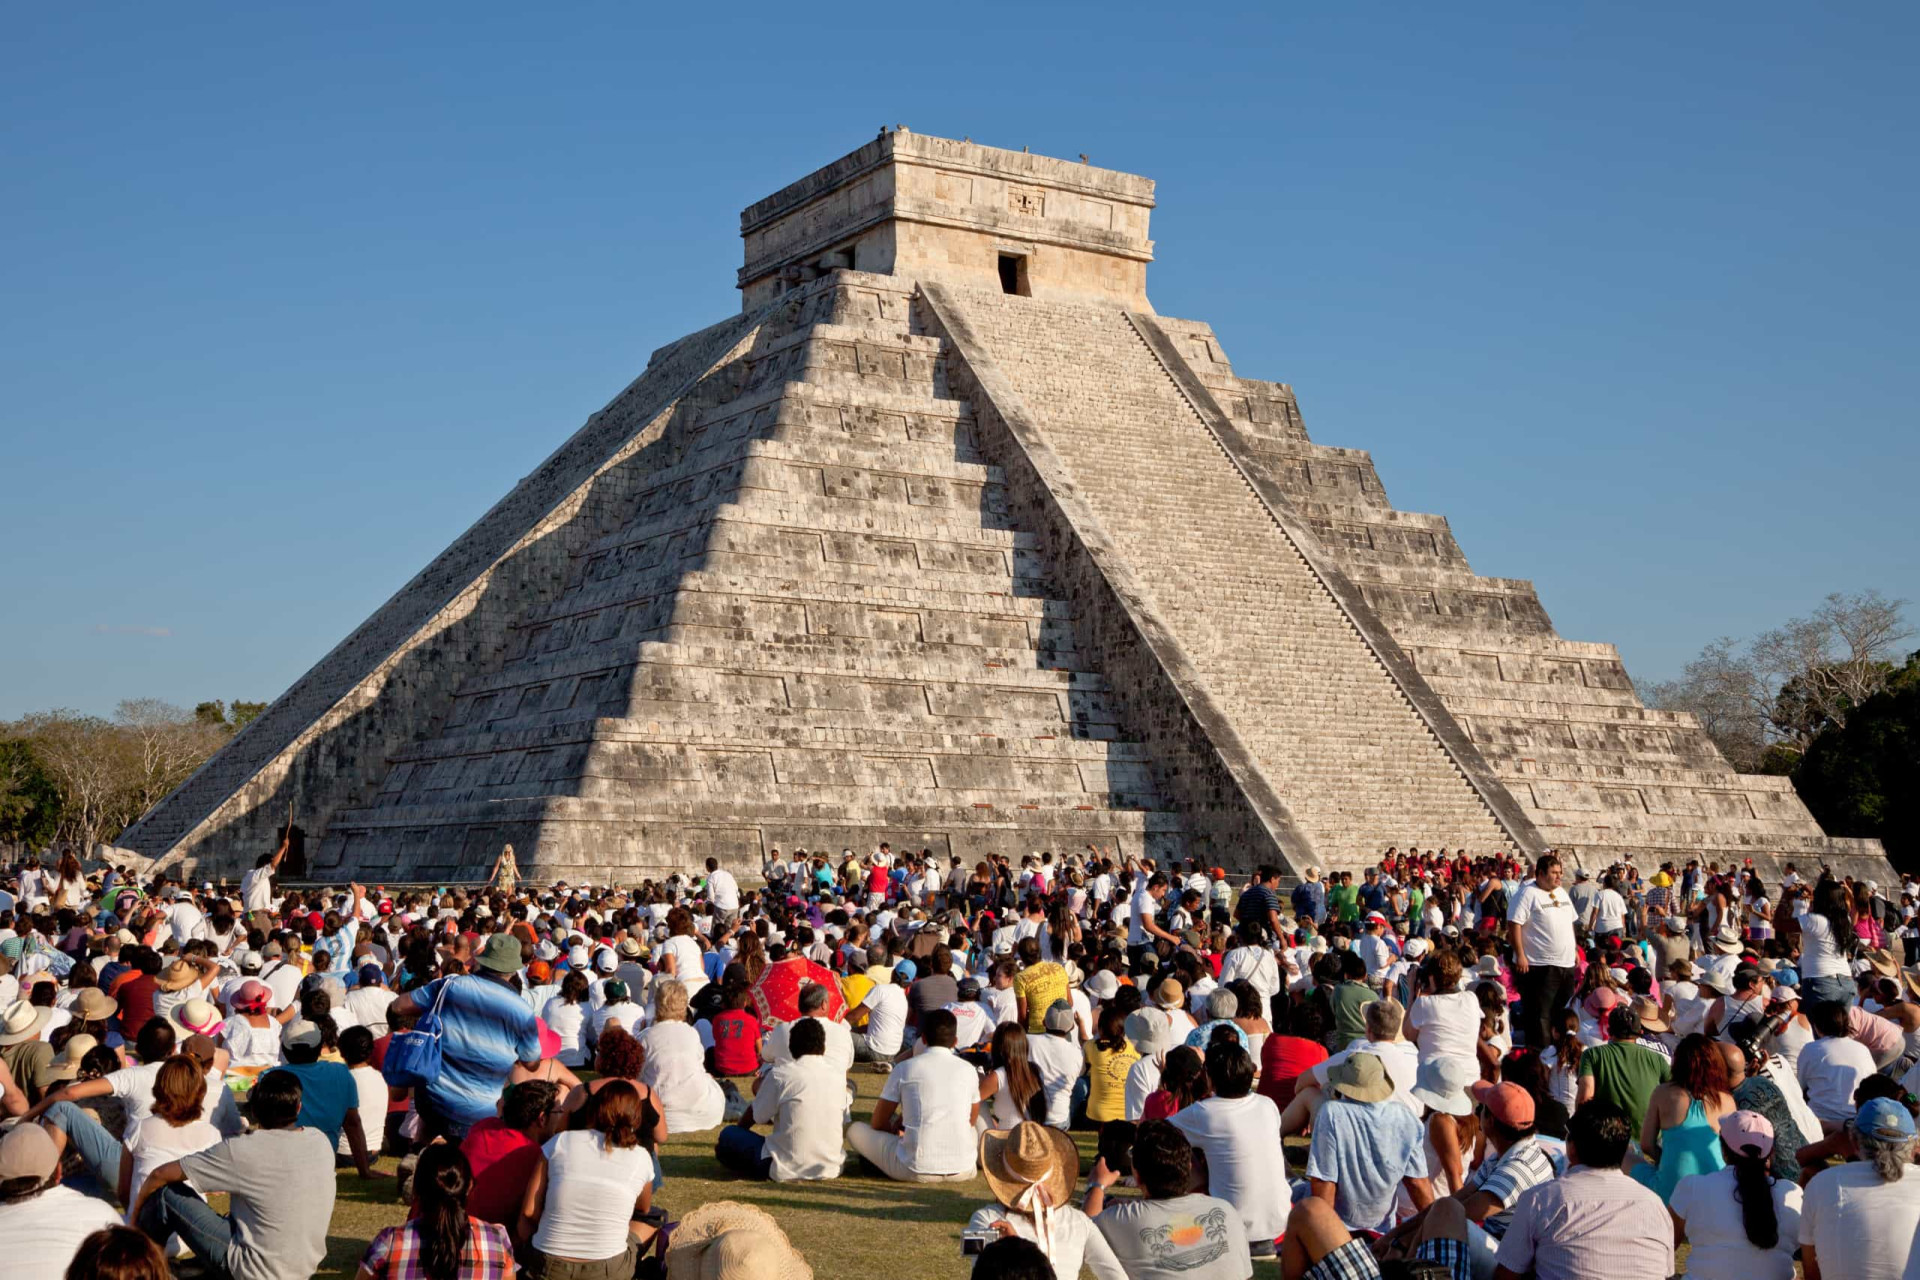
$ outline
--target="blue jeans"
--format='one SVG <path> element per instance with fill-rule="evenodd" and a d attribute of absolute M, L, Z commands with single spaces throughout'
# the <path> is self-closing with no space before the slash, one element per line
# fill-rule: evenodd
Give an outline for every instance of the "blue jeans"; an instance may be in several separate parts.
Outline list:
<path fill-rule="evenodd" d="M 93 1117 L 71 1102 L 61 1101 L 53 1104 L 43 1114 L 44 1122 L 64 1133 L 70 1146 L 81 1155 L 97 1186 L 74 1182 L 75 1189 L 104 1200 L 117 1201 L 117 1191 L 124 1149 Z"/>
<path fill-rule="evenodd" d="M 720 1164 L 732 1171 L 746 1177 L 765 1180 L 771 1177 L 772 1159 L 765 1154 L 766 1138 L 743 1125 L 733 1124 L 721 1129 L 716 1139 L 715 1156 Z"/>
<path fill-rule="evenodd" d="M 1856 1002 L 1858 990 L 1856 984 L 1851 978 L 1843 976 L 1808 978 L 1803 976 L 1799 988 L 1803 1002 L 1837 1001 L 1851 1007 Z"/>
<path fill-rule="evenodd" d="M 228 1250 L 233 1234 L 231 1222 L 182 1184 L 174 1183 L 164 1187 L 149 1199 L 140 1217 L 139 1226 L 153 1239 L 164 1242 L 170 1234 L 178 1234 L 216 1280 L 226 1280 L 230 1275 L 227 1265 Z"/>

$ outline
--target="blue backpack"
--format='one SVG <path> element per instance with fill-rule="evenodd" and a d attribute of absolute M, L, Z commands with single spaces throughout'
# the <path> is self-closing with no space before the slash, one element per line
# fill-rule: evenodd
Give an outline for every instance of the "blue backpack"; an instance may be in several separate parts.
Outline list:
<path fill-rule="evenodd" d="M 441 1007 L 452 984 L 457 980 L 457 975 L 444 978 L 431 1010 L 421 1016 L 411 1030 L 393 1033 L 381 1069 L 383 1078 L 391 1086 L 399 1088 L 416 1088 L 424 1086 L 439 1076 L 442 1065 L 442 1036 Z"/>

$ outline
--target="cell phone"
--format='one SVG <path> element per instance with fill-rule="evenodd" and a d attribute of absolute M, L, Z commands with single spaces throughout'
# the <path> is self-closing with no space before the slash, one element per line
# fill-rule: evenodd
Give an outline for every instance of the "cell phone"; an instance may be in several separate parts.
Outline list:
<path fill-rule="evenodd" d="M 999 1237 L 999 1233 L 991 1229 L 979 1230 L 969 1229 L 961 1232 L 961 1248 L 963 1256 L 974 1256 L 980 1254 L 988 1244 Z"/>

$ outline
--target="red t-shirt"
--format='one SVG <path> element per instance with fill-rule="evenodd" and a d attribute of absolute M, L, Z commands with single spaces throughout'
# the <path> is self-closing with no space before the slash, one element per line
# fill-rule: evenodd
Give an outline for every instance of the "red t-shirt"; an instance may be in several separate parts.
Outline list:
<path fill-rule="evenodd" d="M 714 1062 L 717 1073 L 727 1076 L 752 1075 L 760 1069 L 758 1045 L 761 1034 L 761 1022 L 752 1012 L 744 1010 L 732 1010 L 715 1016 L 711 1021 L 714 1043 Z"/>
<path fill-rule="evenodd" d="M 467 1211 L 471 1216 L 490 1222 L 505 1224 L 516 1223 L 525 1189 L 541 1151 L 540 1145 L 522 1132 L 508 1127 L 499 1118 L 487 1118 L 472 1126 L 460 1147 L 472 1167 L 473 1179 L 467 1201 Z"/>
<path fill-rule="evenodd" d="M 1262 1046 L 1261 1077 L 1258 1092 L 1270 1098 L 1283 1110 L 1291 1101 L 1300 1075 L 1329 1057 L 1328 1051 L 1317 1042 L 1299 1037 L 1275 1033 L 1269 1036 Z"/>
<path fill-rule="evenodd" d="M 144 973 L 138 973 L 135 977 L 119 986 L 116 991 L 122 1035 L 129 1044 L 136 1040 L 142 1027 L 155 1015 L 154 999 L 158 989 L 155 977 Z"/>

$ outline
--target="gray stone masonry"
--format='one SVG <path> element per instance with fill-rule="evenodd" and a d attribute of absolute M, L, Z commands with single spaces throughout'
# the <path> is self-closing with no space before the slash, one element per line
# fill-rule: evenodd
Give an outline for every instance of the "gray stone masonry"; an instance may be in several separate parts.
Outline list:
<path fill-rule="evenodd" d="M 1533 852 L 1556 846 L 1591 865 L 1621 856 L 1833 865 L 1860 875 L 1891 876 L 1877 842 L 1827 838 L 1783 779 L 1737 775 L 1691 717 L 1644 707 L 1612 646 L 1559 638 L 1531 582 L 1476 574 L 1443 517 L 1395 509 L 1367 452 L 1314 443 L 1289 385 L 1238 377 L 1208 325 L 1154 315 L 1145 293 L 1155 187 L 1146 177 L 961 141 L 890 131 L 743 212 L 742 314 L 658 350 L 638 378 L 119 841 L 164 865 L 233 873 L 273 846 L 291 804 L 317 876 L 418 881 L 478 879 L 510 841 L 529 875 L 636 880 L 718 857 L 751 874 L 769 849 L 895 846 L 963 857 L 1094 848 L 1218 863 L 1357 866 L 1391 845 Z"/>

